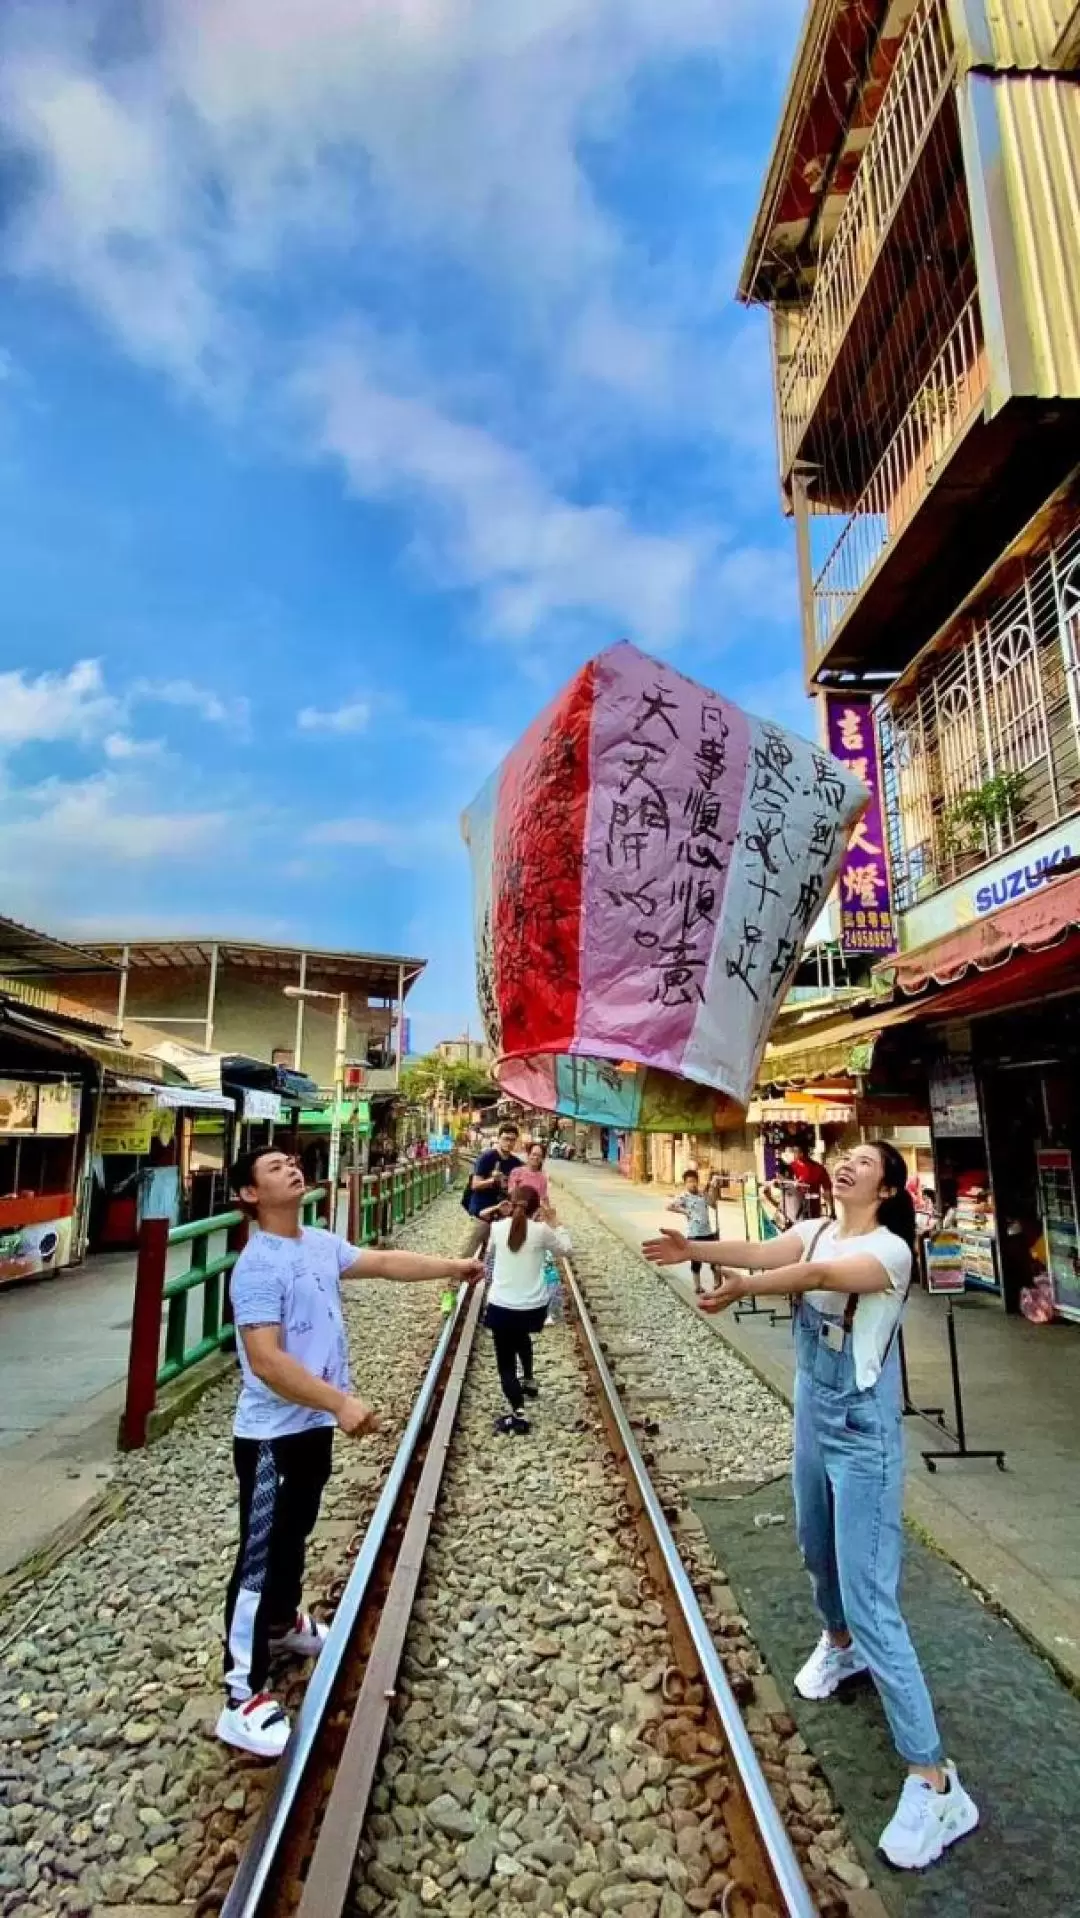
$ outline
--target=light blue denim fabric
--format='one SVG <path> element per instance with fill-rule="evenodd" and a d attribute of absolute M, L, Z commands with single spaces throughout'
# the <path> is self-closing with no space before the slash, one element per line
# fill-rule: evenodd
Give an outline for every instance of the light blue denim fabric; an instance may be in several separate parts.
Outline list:
<path fill-rule="evenodd" d="M 856 1389 L 850 1334 L 837 1352 L 823 1340 L 824 1317 L 802 1299 L 796 1313 L 795 1333 L 797 1352 L 794 1479 L 798 1542 L 812 1581 L 817 1607 L 827 1631 L 849 1630 L 868 1666 L 879 1693 L 898 1752 L 908 1764 L 941 1764 L 944 1754 L 929 1693 L 899 1605 L 903 1534 L 902 1519 L 904 1452 L 898 1347 L 894 1344 L 877 1385 L 865 1391 Z"/>

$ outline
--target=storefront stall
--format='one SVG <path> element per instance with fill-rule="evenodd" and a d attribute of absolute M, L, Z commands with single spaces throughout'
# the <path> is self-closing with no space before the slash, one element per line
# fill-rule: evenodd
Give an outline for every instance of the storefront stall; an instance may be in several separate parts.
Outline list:
<path fill-rule="evenodd" d="M 94 1142 L 90 1249 L 96 1251 L 127 1249 L 135 1245 L 143 1216 L 166 1217 L 174 1224 L 209 1215 L 224 1202 L 226 1155 L 235 1115 L 233 1099 L 208 1089 L 172 1083 L 165 1086 L 109 1074 L 102 1096 Z"/>
<path fill-rule="evenodd" d="M 56 1077 L 11 1077 L 0 1067 L 0 1284 L 56 1271 L 71 1262 L 82 1131 L 81 1125 L 85 1087 L 73 1059 L 73 1074 Z"/>
<path fill-rule="evenodd" d="M 1080 1219 L 1077 1208 L 1080 1116 L 1080 878 L 1046 878 L 1033 898 L 989 915 L 899 959 L 891 969 L 898 989 L 909 997 L 907 1019 L 916 1018 L 933 1049 L 929 1068 L 939 1207 L 957 1224 L 966 1285 L 995 1292 L 1009 1311 L 1018 1310 L 1029 1287 L 1044 1284 L 1059 1320 L 1080 1321 Z"/>

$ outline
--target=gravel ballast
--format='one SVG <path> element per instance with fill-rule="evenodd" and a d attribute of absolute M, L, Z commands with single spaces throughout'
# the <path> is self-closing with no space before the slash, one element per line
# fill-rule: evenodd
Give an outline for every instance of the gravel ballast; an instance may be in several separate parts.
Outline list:
<path fill-rule="evenodd" d="M 666 1624 L 620 1512 L 619 1484 L 570 1328 L 556 1326 L 538 1341 L 539 1396 L 529 1437 L 493 1436 L 498 1390 L 489 1336 L 480 1333 L 353 1890 L 355 1911 L 416 1917 L 428 1910 L 460 1918 L 533 1909 L 568 1918 L 612 1911 L 653 1918 L 717 1911 L 754 1918 L 731 1884 L 730 1846 L 716 1805 L 724 1790 L 723 1760 L 669 1676 Z M 229 1434 L 235 1387 L 224 1383 L 149 1451 L 122 1462 L 125 1511 L 0 1614 L 0 1918 L 218 1907 L 264 1800 L 272 1771 L 220 1746 L 210 1733 L 220 1702 L 220 1610 L 236 1537 Z M 756 1651 L 684 1495 L 687 1484 L 766 1478 L 787 1468 L 791 1439 L 789 1413 L 665 1284 L 569 1193 L 559 1193 L 582 1281 L 666 1504 L 679 1515 L 675 1533 L 823 1913 L 842 1913 L 867 1883 L 814 1765 Z M 310 1556 L 309 1602 L 329 1592 L 371 1510 L 441 1324 L 437 1287 L 351 1286 L 347 1307 L 357 1389 L 384 1413 L 382 1433 L 357 1445 L 341 1439 Z M 460 1202 L 450 1194 L 400 1235 L 414 1250 L 455 1251 L 461 1236 Z M 284 1667 L 279 1693 L 295 1709 L 307 1669 Z"/>

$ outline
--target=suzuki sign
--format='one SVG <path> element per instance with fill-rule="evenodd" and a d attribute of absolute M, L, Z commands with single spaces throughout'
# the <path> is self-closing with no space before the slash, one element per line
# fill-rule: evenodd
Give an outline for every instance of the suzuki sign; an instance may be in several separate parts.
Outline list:
<path fill-rule="evenodd" d="M 1080 848 L 1080 820 L 1074 819 L 1030 841 L 910 909 L 901 919 L 901 941 L 904 951 L 932 942 L 1033 894 L 1054 876 L 1061 862 L 1072 857 L 1072 841 Z"/>

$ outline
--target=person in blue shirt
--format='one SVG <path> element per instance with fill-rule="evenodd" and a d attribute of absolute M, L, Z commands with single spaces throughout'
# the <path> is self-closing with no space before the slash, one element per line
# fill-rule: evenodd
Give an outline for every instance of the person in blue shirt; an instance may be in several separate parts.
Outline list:
<path fill-rule="evenodd" d="M 499 1129 L 496 1145 L 482 1152 L 475 1161 L 463 1202 L 470 1216 L 470 1224 L 464 1248 L 464 1256 L 471 1257 L 486 1250 L 492 1218 L 509 1192 L 510 1174 L 525 1164 L 516 1151 L 519 1138 L 518 1127 L 511 1122 L 504 1122 Z"/>
<path fill-rule="evenodd" d="M 240 1156 L 232 1171 L 232 1187 L 256 1225 L 231 1274 L 230 1293 L 242 1382 L 234 1425 L 234 1465 L 239 1486 L 240 1543 L 227 1595 L 225 1625 L 225 1680 L 227 1701 L 215 1728 L 222 1741 L 254 1755 L 275 1758 L 284 1750 L 290 1730 L 286 1713 L 266 1689 L 272 1653 L 318 1657 L 329 1629 L 300 1609 L 306 1546 L 331 1469 L 334 1430 L 355 1438 L 377 1429 L 376 1413 L 352 1392 L 340 1281 L 375 1277 L 412 1283 L 446 1279 L 474 1284 L 484 1276 L 479 1260 L 443 1259 L 390 1249 L 359 1249 L 332 1232 L 300 1223 L 305 1179 L 296 1158 L 271 1145 Z"/>

